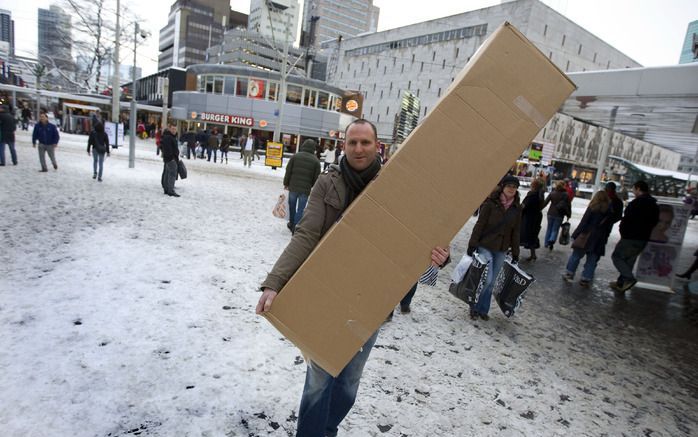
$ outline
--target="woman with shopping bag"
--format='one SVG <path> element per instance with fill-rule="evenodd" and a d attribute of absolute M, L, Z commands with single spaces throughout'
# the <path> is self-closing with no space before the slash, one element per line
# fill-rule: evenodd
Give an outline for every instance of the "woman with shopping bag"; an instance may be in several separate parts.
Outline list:
<path fill-rule="evenodd" d="M 478 317 L 487 321 L 495 279 L 504 263 L 507 251 L 511 250 L 512 260 L 517 263 L 519 256 L 521 209 L 520 198 L 518 193 L 519 181 L 515 176 L 507 175 L 502 179 L 497 187 L 483 203 L 480 208 L 480 212 L 468 245 L 468 256 L 476 252 L 488 264 L 487 275 L 483 290 L 476 303 L 470 307 L 470 317 L 475 321 Z"/>
<path fill-rule="evenodd" d="M 578 226 L 572 234 L 572 252 L 569 257 L 563 279 L 567 282 L 573 282 L 577 268 L 582 258 L 586 256 L 586 260 L 579 284 L 583 287 L 589 287 L 592 280 L 599 260 L 605 253 L 605 247 L 613 225 L 610 206 L 611 200 L 606 191 L 602 190 L 596 193 L 589 204 Z"/>

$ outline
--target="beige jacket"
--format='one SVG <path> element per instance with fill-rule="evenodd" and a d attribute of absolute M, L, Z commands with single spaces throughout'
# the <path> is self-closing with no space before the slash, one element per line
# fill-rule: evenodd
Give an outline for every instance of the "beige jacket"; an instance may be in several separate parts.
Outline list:
<path fill-rule="evenodd" d="M 261 289 L 268 288 L 279 292 L 307 258 L 323 236 L 338 219 L 343 211 L 347 193 L 346 187 L 338 165 L 331 165 L 327 173 L 321 174 L 312 189 L 301 221 L 297 224 L 294 235 L 286 248 L 279 258 L 262 284 Z"/>

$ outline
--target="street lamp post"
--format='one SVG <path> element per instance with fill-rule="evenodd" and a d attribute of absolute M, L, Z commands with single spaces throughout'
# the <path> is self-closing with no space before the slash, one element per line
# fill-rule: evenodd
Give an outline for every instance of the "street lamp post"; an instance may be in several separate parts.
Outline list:
<path fill-rule="evenodd" d="M 278 100 L 278 116 L 273 136 L 273 142 L 278 143 L 280 142 L 281 126 L 283 115 L 284 102 L 286 99 L 286 77 L 287 73 L 286 70 L 288 54 L 290 18 L 290 13 L 287 17 L 287 24 L 285 28 L 285 40 L 283 57 L 281 61 L 280 82 L 280 90 L 277 96 Z"/>
<path fill-rule="evenodd" d="M 137 103 L 136 103 L 138 79 L 136 76 L 137 69 L 136 68 L 137 39 L 140 31 L 141 38 L 145 38 L 147 35 L 145 32 L 141 31 L 137 22 L 133 24 L 135 28 L 134 37 L 134 53 L 132 71 L 132 97 L 130 107 L 130 114 L 129 145 L 129 168 L 135 168 L 135 140 L 137 120 Z"/>
<path fill-rule="evenodd" d="M 120 71 L 119 58 L 120 32 L 120 0 L 117 0 L 116 13 L 115 40 L 114 55 L 113 59 L 114 65 L 114 73 L 112 83 L 112 120 L 115 124 L 115 142 L 114 146 L 118 148 L 119 113 L 120 115 L 120 88 L 119 69 Z"/>

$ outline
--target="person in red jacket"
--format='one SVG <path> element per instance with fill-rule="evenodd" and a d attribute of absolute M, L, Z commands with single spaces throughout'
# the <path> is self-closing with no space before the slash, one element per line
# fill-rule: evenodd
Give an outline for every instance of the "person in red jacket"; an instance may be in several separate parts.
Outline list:
<path fill-rule="evenodd" d="M 156 152 L 156 156 L 160 154 L 161 147 L 161 143 L 162 133 L 161 129 L 157 129 L 155 133 Z"/>

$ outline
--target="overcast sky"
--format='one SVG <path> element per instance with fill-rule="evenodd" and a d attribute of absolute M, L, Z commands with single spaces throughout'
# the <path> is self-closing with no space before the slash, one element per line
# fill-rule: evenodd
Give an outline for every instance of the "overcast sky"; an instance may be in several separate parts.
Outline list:
<path fill-rule="evenodd" d="M 548 5 L 643 65 L 650 66 L 672 65 L 677 64 L 688 23 L 698 19 L 698 1 L 694 0 L 542 0 Z M 500 0 L 431 0 L 427 2 L 404 0 L 374 0 L 374 4 L 380 7 L 379 30 L 383 30 L 464 12 L 498 4 Z M 147 44 L 138 49 L 138 65 L 142 67 L 145 75 L 154 73 L 157 69 L 157 56 L 158 32 L 166 23 L 172 0 L 150 0 L 146 1 L 122 0 L 122 4 L 126 4 L 142 18 L 141 26 L 149 30 L 152 35 Z M 37 10 L 56 2 L 48 0 L 0 0 L 0 9 L 10 10 L 15 21 L 16 50 L 19 55 L 35 56 L 37 48 Z M 249 13 L 249 0 L 231 0 L 232 9 Z M 132 52 L 128 52 L 126 63 L 131 64 Z M 110 0 L 115 8 L 116 0 Z M 405 6 L 414 3 L 414 8 Z"/>

